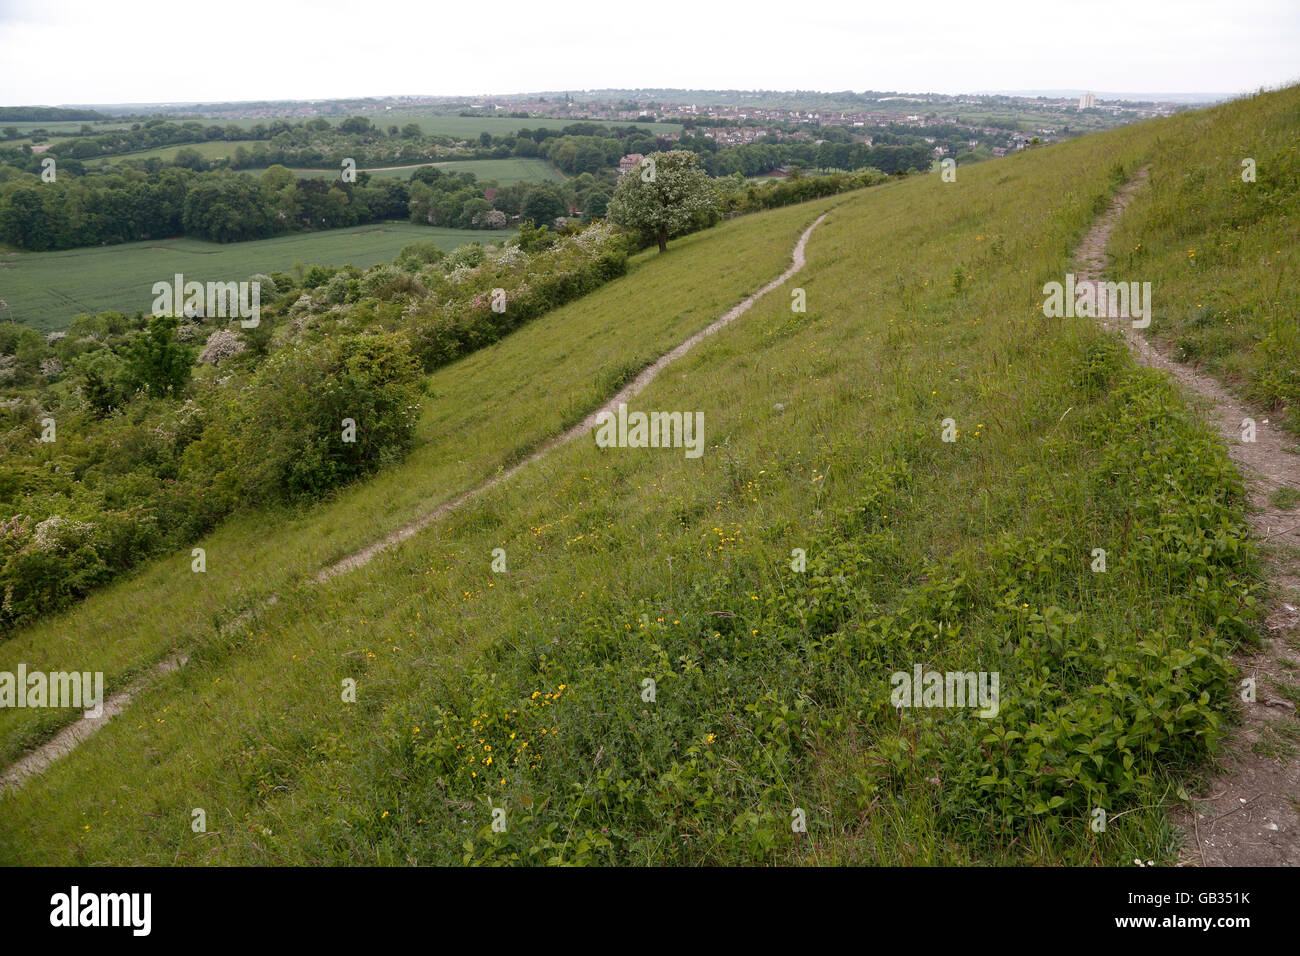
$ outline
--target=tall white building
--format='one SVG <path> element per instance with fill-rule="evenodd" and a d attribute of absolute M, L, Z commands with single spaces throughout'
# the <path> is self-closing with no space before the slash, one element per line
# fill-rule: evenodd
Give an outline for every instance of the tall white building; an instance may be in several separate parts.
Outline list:
<path fill-rule="evenodd" d="M 1095 95 L 1090 92 L 1086 92 L 1080 96 L 1078 109 L 1082 110 L 1094 108 L 1096 105 Z"/>

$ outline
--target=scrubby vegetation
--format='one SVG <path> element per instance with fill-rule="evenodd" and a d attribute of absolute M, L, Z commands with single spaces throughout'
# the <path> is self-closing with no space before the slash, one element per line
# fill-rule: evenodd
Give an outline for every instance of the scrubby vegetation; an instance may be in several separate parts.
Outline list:
<path fill-rule="evenodd" d="M 18 393 L 0 406 L 0 442 L 8 453 L 0 471 L 0 518 L 7 521 L 0 543 L 0 633 L 61 608 L 148 557 L 189 543 L 246 503 L 316 497 L 396 460 L 408 446 L 418 401 L 414 378 L 497 341 L 520 326 L 623 275 L 638 232 L 625 236 L 604 222 L 556 233 L 528 222 L 501 248 L 470 243 L 447 255 L 435 243 L 413 243 L 390 266 L 303 269 L 302 274 L 254 275 L 269 306 L 257 328 L 224 327 L 202 318 L 128 317 L 116 312 L 77 315 L 66 332 L 44 335 L 12 324 L 0 326 L 0 381 Z M 801 179 L 732 191 L 698 178 L 708 208 L 665 226 L 664 236 L 679 236 L 717 223 L 719 205 L 730 214 L 788 204 L 881 182 L 885 176 L 868 174 Z M 413 178 L 412 209 L 445 194 L 457 206 L 462 179 L 424 168 Z M 342 422 L 356 420 L 361 438 L 344 443 Z M 303 387 L 314 378 L 341 383 L 335 392 Z M 77 528 L 77 535 L 52 538 L 41 529 Z M 381 347 L 362 335 L 387 332 Z M 49 421 L 55 424 L 54 437 L 43 440 Z"/>
<path fill-rule="evenodd" d="M 255 276 L 269 304 L 255 329 L 214 319 L 126 316 L 116 313 L 77 316 L 68 332 L 45 336 L 14 326 L 0 326 L 0 372 L 17 395 L 0 406 L 0 521 L 0 633 L 60 608 L 145 558 L 187 544 L 244 504 L 313 499 L 396 460 L 409 448 L 421 398 L 420 374 L 493 342 L 519 326 L 625 272 L 627 247 L 609 226 L 599 224 L 563 237 L 530 226 L 504 247 L 463 246 L 448 256 L 434 243 L 413 243 L 392 264 L 363 269 L 311 267 L 299 280 L 286 274 Z"/>
<path fill-rule="evenodd" d="M 179 645 L 191 663 L 148 689 L 88 744 L 3 801 L 0 859 L 44 863 L 1102 863 L 1173 859 L 1179 847 L 1168 814 L 1184 801 L 1187 773 L 1217 747 L 1239 680 L 1228 653 L 1255 633 L 1259 582 L 1241 482 L 1222 447 L 1165 378 L 1136 367 L 1122 342 L 1087 318 L 1044 319 L 1040 289 L 1073 268 L 1073 248 L 1121 180 L 1199 133 L 1196 113 L 965 167 L 956 183 L 918 176 L 729 222 L 679 239 L 669 254 L 634 257 L 627 274 L 452 362 L 414 349 L 432 371 L 409 457 L 309 509 L 238 514 L 202 541 L 214 572 L 197 576 L 170 555 L 59 618 L 22 629 L 0 646 L 0 666 L 15 660 L 103 667 L 116 686 Z M 506 250 L 468 247 L 445 258 L 423 246 L 376 270 L 312 270 L 278 290 L 273 333 L 195 374 L 219 390 L 302 356 L 287 374 L 319 379 L 335 338 L 369 330 L 403 382 L 416 361 L 397 342 L 438 321 L 420 302 L 459 301 L 524 280 L 514 256 L 578 272 L 613 248 L 598 230 L 559 238 L 528 228 Z M 794 313 L 785 287 L 661 374 L 636 400 L 639 407 L 704 411 L 705 456 L 570 443 L 354 572 L 314 584 L 321 568 L 494 475 L 608 397 L 610 389 L 779 273 L 799 232 L 824 212 L 799 279 L 809 310 Z M 893 706 L 890 675 L 916 667 L 1000 674 L 999 712 Z M 14 754 L 56 726 L 50 714 L 0 713 L 0 753 Z M 1295 115 L 1296 89 L 1243 105 L 1273 118 Z M 277 455 L 263 486 L 315 494 Z M 489 307 L 447 341 L 475 345 L 497 322 Z M 243 415 L 272 414 L 254 400 L 222 420 L 236 457 Z M 87 532 L 59 521 L 44 536 L 71 550 Z M 325 446 L 300 436 L 309 463 L 335 464 Z M 197 836 L 189 826 L 195 806 L 222 823 Z M 290 415 L 316 422 L 311 403 Z"/>

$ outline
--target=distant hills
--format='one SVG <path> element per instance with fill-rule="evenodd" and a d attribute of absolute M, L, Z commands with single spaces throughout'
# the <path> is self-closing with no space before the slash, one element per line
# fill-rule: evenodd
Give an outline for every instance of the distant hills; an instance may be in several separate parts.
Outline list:
<path fill-rule="evenodd" d="M 11 107 L 0 107 L 0 121 L 21 122 L 70 121 L 85 120 L 104 120 L 112 118 L 93 109 L 79 108 L 64 108 L 33 106 L 15 106 Z"/>
<path fill-rule="evenodd" d="M 1187 104 L 1214 103 L 1231 99 L 1240 94 L 1230 93 L 1189 92 L 1185 93 L 1155 92 L 1110 92 L 1080 89 L 1053 89 L 1049 90 L 1003 90 L 981 91 L 973 95 L 992 96 L 1041 97 L 1057 99 L 1062 98 L 1076 98 L 1084 93 L 1092 92 L 1098 100 L 1144 102 L 1157 102 Z"/>
<path fill-rule="evenodd" d="M 539 103 L 558 104 L 599 100 L 619 100 L 631 103 L 686 102 L 704 105 L 741 104 L 772 108 L 849 108 L 914 97 L 918 102 L 936 102 L 968 97 L 1076 98 L 1084 92 L 1093 92 L 1099 100 L 1183 104 L 1215 103 L 1233 98 L 1237 93 L 1191 92 L 1169 93 L 1135 92 L 1109 92 L 1083 89 L 1007 90 L 954 93 L 887 91 L 738 90 L 646 89 L 602 89 L 559 91 L 536 91 L 480 96 L 402 95 L 338 98 L 261 101 L 137 103 L 129 104 L 77 104 L 62 117 L 41 115 L 38 119 L 107 118 L 93 113 L 99 111 L 112 115 L 160 112 L 171 113 L 203 110 L 223 112 L 310 104 L 360 107 L 366 104 L 386 103 L 407 106 L 451 106 L 479 101 L 534 99 Z M 17 110 L 39 110 L 51 112 L 49 108 L 13 107 Z"/>

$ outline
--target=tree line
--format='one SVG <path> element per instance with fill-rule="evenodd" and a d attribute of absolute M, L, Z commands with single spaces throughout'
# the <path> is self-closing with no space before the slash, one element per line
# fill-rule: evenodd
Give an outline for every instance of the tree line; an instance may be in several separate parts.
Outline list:
<path fill-rule="evenodd" d="M 337 228 L 395 219 L 448 228 L 503 228 L 512 216 L 525 215 L 545 223 L 569 212 L 571 190 L 552 184 L 523 183 L 500 189 L 496 203 L 485 200 L 487 185 L 468 172 L 446 172 L 429 166 L 417 168 L 409 181 L 377 179 L 361 170 L 354 183 L 320 177 L 300 178 L 283 166 L 273 166 L 258 176 L 227 171 L 196 172 L 181 166 L 150 173 L 129 169 L 83 176 L 61 175 L 52 183 L 10 169 L 0 168 L 0 242 L 29 251 L 46 251 L 184 235 L 223 242 L 259 239 L 294 231 Z"/>

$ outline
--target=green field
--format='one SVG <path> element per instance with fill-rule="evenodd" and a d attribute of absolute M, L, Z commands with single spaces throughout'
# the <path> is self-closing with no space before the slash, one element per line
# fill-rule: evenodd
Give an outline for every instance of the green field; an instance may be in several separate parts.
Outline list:
<path fill-rule="evenodd" d="M 403 126 L 414 121 L 426 134 L 451 136 L 462 139 L 476 139 L 484 130 L 495 136 L 509 136 L 521 128 L 534 129 L 546 128 L 556 130 L 575 123 L 595 123 L 608 127 L 635 125 L 638 129 L 643 126 L 657 134 L 679 132 L 684 128 L 678 123 L 633 124 L 629 121 L 584 120 L 565 118 L 538 118 L 524 119 L 504 117 L 468 117 L 436 115 L 426 110 L 413 109 L 409 110 L 367 111 L 355 113 L 325 116 L 334 127 L 349 115 L 361 115 L 368 119 L 378 128 L 385 131 L 392 125 Z M 248 129 L 258 124 L 266 125 L 276 120 L 268 118 L 224 118 L 219 120 L 202 120 L 219 126 L 233 125 Z M 301 122 L 309 117 L 285 117 L 291 122 Z M 171 118 L 173 122 L 185 122 L 179 118 Z"/>
<path fill-rule="evenodd" d="M 407 180 L 415 170 L 424 166 L 434 166 L 446 172 L 471 172 L 481 181 L 495 180 L 499 185 L 505 186 L 520 182 L 564 182 L 566 177 L 546 160 L 534 158 L 514 158 L 510 159 L 459 160 L 364 170 L 374 178 Z M 315 169 L 294 169 L 295 174 L 301 178 L 339 175 L 337 170 Z M 245 171 L 259 175 L 266 170 L 253 169 Z"/>
<path fill-rule="evenodd" d="M 129 128 L 130 124 L 122 121 L 114 121 L 101 124 L 89 121 L 34 122 L 8 121 L 0 121 L 0 129 L 12 127 L 19 131 L 19 137 L 14 139 L 0 139 L 0 146 L 18 146 L 31 144 L 31 132 L 36 129 L 45 129 L 49 134 L 64 133 L 77 134 L 83 125 L 90 125 L 92 132 L 90 136 Z M 67 141 L 63 135 L 48 135 L 45 143 L 58 143 Z"/>
<path fill-rule="evenodd" d="M 106 162 L 113 164 L 126 160 L 157 158 L 167 161 L 173 160 L 180 150 L 195 150 L 207 160 L 217 160 L 233 156 L 236 150 L 241 146 L 251 150 L 260 141 L 252 140 L 237 140 L 235 141 L 208 141 L 199 143 L 181 144 L 141 151 L 116 155 L 106 158 Z"/>
<path fill-rule="evenodd" d="M 34 129 L 44 129 L 51 133 L 59 132 L 64 133 L 77 133 L 84 124 L 90 126 L 92 131 L 91 135 L 129 128 L 133 124 L 124 120 L 114 120 L 106 122 L 90 121 L 48 121 L 44 122 L 18 121 L 8 121 L 0 120 L 0 128 L 15 127 L 24 136 L 29 135 Z"/>
<path fill-rule="evenodd" d="M 179 272 L 198 281 L 243 279 L 253 274 L 290 270 L 296 261 L 308 265 L 355 265 L 362 268 L 392 260 L 403 246 L 419 241 L 434 241 L 447 251 L 470 241 L 493 242 L 511 235 L 510 231 L 455 230 L 392 222 L 335 230 L 303 233 L 249 242 L 226 244 L 183 238 L 41 253 L 0 253 L 0 298 L 11 307 L 3 316 L 46 332 L 64 328 L 77 313 L 112 309 L 131 314 L 137 310 L 150 311 L 152 284 Z"/>
<path fill-rule="evenodd" d="M 536 158 L 512 158 L 502 159 L 464 160 L 431 164 L 446 172 L 472 172 L 479 181 L 494 180 L 503 186 L 525 181 L 538 182 L 563 182 L 567 178 L 548 161 Z M 396 169 L 372 171 L 372 175 L 383 178 L 392 177 L 408 178 L 412 169 L 400 167 Z"/>

